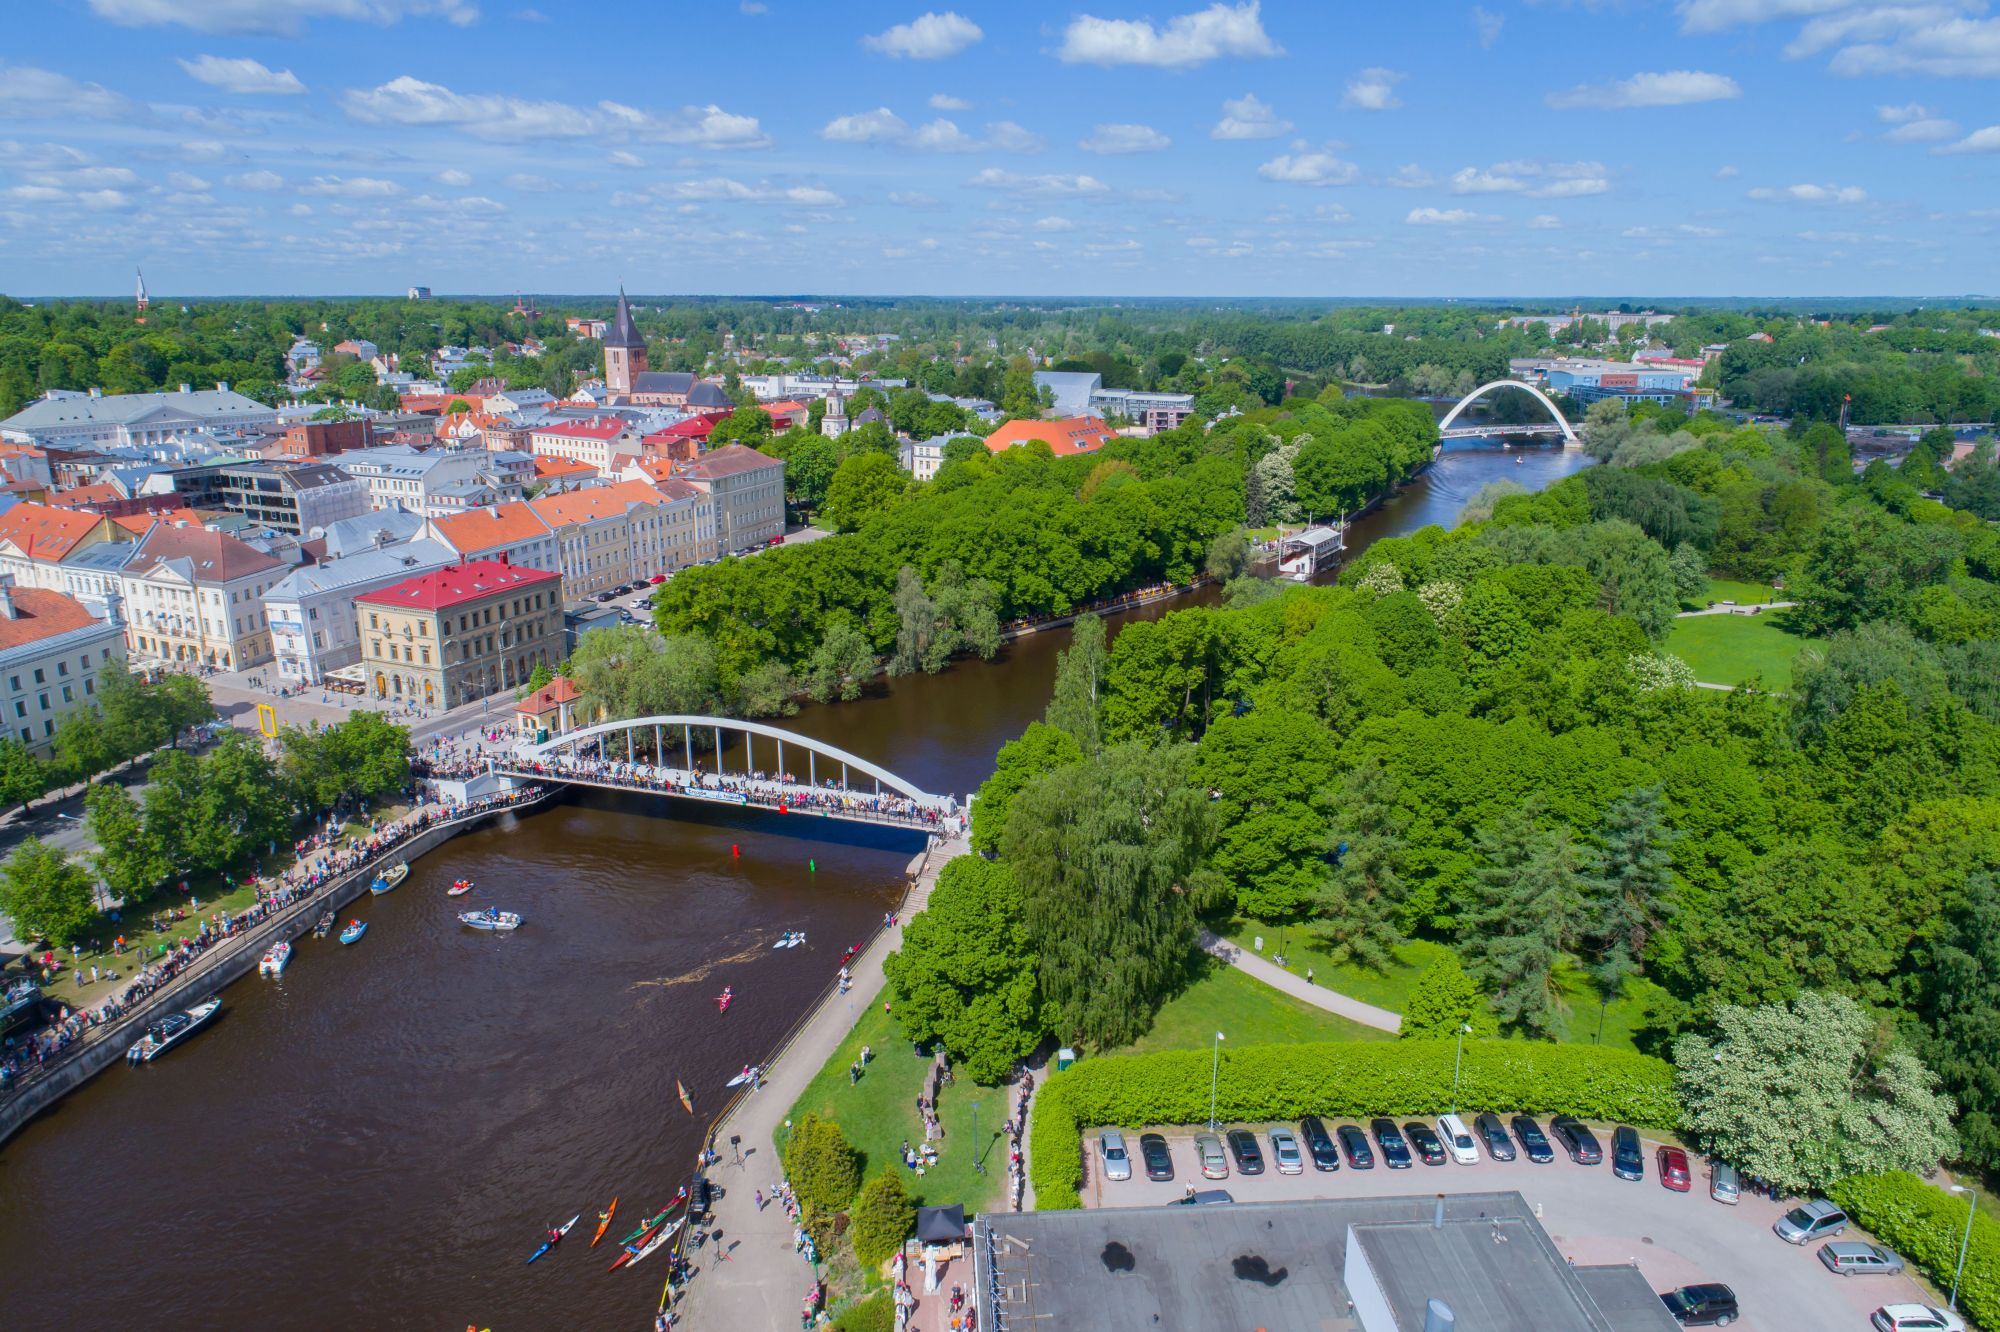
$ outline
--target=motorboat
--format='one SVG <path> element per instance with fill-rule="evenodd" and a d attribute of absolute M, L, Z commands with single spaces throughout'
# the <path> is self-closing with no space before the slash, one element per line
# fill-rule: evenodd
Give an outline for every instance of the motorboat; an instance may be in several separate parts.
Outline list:
<path fill-rule="evenodd" d="M 331 933 L 338 915 L 332 907 L 328 907 L 320 915 L 313 929 L 313 933 L 316 938 L 325 938 Z"/>
<path fill-rule="evenodd" d="M 447 891 L 448 896 L 457 897 L 469 892 L 475 887 L 474 881 L 460 879 L 452 883 Z"/>
<path fill-rule="evenodd" d="M 258 969 L 260 975 L 273 978 L 280 977 L 291 959 L 293 948 L 290 942 L 281 940 L 272 945 L 261 958 Z"/>
<path fill-rule="evenodd" d="M 159 1057 L 214 1017 L 222 1005 L 220 998 L 212 998 L 186 1011 L 171 1013 L 151 1026 L 144 1037 L 128 1050 L 127 1059 L 132 1064 L 148 1063 Z"/>
<path fill-rule="evenodd" d="M 402 883 L 409 873 L 408 862 L 402 862 L 379 875 L 373 882 L 370 889 L 371 894 L 378 895 L 391 891 Z"/>
<path fill-rule="evenodd" d="M 359 920 L 353 920 L 339 932 L 339 940 L 344 945 L 350 945 L 358 941 L 365 933 L 368 927 L 367 923 Z"/>
<path fill-rule="evenodd" d="M 32 1025 L 40 1016 L 42 992 L 34 980 L 23 978 L 0 990 L 0 1035 L 6 1035 L 20 1028 Z"/>
<path fill-rule="evenodd" d="M 502 911 L 489 907 L 480 911 L 462 912 L 458 917 L 463 924 L 479 930 L 506 932 L 518 929 L 522 923 L 522 917 L 517 913 Z"/>

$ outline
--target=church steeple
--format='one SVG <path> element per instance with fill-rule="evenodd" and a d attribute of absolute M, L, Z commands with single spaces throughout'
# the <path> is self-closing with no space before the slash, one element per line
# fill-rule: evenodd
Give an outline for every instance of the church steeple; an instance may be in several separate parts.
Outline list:
<path fill-rule="evenodd" d="M 631 394 L 635 377 L 647 371 L 647 352 L 645 338 L 636 328 L 625 293 L 621 283 L 614 321 L 604 336 L 605 376 L 607 389 L 614 394 Z"/>
<path fill-rule="evenodd" d="M 137 276 L 136 293 L 136 322 L 143 324 L 149 304 L 149 300 L 141 271 L 134 269 Z"/>

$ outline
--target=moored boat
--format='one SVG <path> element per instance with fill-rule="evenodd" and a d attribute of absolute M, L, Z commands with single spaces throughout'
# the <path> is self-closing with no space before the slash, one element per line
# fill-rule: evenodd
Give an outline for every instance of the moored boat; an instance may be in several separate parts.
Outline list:
<path fill-rule="evenodd" d="M 459 918 L 462 923 L 473 928 L 488 931 L 509 932 L 518 929 L 522 922 L 522 917 L 517 913 L 502 911 L 489 907 L 480 911 L 459 913 Z"/>
<path fill-rule="evenodd" d="M 645 1243 L 638 1247 L 637 1251 L 630 1254 L 630 1265 L 636 1265 L 667 1241 L 678 1231 L 685 1218 L 678 1219 L 658 1229 Z"/>
<path fill-rule="evenodd" d="M 315 938 L 325 938 L 330 934 L 337 918 L 334 908 L 328 907 L 320 916 L 316 922 L 313 931 Z"/>
<path fill-rule="evenodd" d="M 377 876 L 371 885 L 370 892 L 375 895 L 383 894 L 399 886 L 409 873 L 408 862 L 402 862 Z"/>
<path fill-rule="evenodd" d="M 275 978 L 281 976 L 292 956 L 292 943 L 281 940 L 272 945 L 261 958 L 258 969 L 260 975 Z"/>
<path fill-rule="evenodd" d="M 341 930 L 339 936 L 340 942 L 344 945 L 350 945 L 358 941 L 365 933 L 368 927 L 367 923 L 358 920 L 354 920 Z"/>
<path fill-rule="evenodd" d="M 145 1036 L 128 1051 L 127 1060 L 133 1064 L 150 1063 L 213 1018 L 222 1005 L 220 999 L 212 998 L 184 1012 L 170 1013 L 150 1027 Z"/>

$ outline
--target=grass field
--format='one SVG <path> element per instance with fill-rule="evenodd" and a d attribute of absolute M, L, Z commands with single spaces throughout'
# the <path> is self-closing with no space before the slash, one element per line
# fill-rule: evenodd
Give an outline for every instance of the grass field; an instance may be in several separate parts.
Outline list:
<path fill-rule="evenodd" d="M 1781 693 L 1791 686 L 1793 659 L 1808 641 L 1787 629 L 1788 614 L 1779 610 L 1754 616 L 1716 615 L 1675 620 L 1665 650 L 1687 661 L 1699 682 L 1735 686 L 1760 676 L 1763 688 Z"/>
<path fill-rule="evenodd" d="M 1288 996 L 1210 958 L 1202 975 L 1179 995 L 1168 1001 L 1157 1015 L 1150 1032 L 1118 1053 L 1141 1053 L 1210 1047 L 1216 1030 L 1224 1032 L 1226 1040 L 1237 1045 L 1301 1042 L 1392 1039 L 1391 1034 L 1357 1024 Z"/>
<path fill-rule="evenodd" d="M 1741 605 L 1766 604 L 1784 597 L 1768 584 L 1725 579 L 1711 579 L 1705 595 L 1697 601 L 1682 600 L 1681 605 L 1682 610 L 1705 609 L 1709 603 L 1734 602 Z"/>

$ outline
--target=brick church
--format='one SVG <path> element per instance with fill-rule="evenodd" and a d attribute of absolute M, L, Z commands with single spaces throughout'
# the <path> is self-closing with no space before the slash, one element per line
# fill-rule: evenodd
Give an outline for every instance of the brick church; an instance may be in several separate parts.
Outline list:
<path fill-rule="evenodd" d="M 626 295 L 621 286 L 615 317 L 603 338 L 606 387 L 614 403 L 641 406 L 663 406 L 695 411 L 732 409 L 734 405 L 718 385 L 701 380 L 689 372 L 649 371 L 646 341 L 634 323 Z"/>

